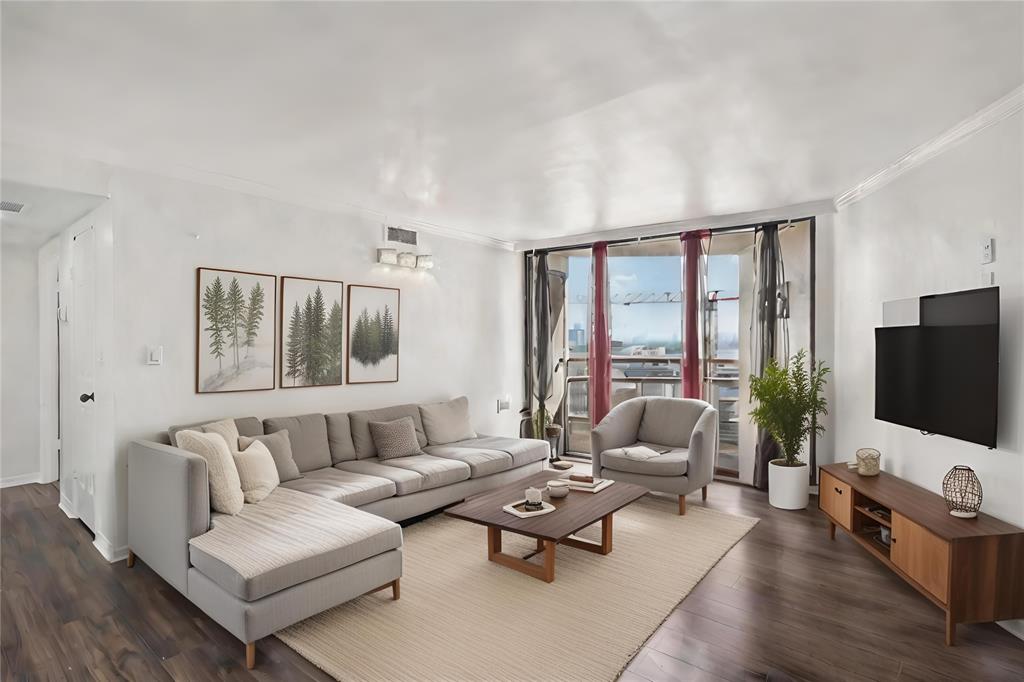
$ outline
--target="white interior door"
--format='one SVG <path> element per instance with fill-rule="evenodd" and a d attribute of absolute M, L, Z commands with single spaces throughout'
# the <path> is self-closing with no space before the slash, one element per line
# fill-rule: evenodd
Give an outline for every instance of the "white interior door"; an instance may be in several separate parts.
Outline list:
<path fill-rule="evenodd" d="M 64 451 L 68 455 L 63 464 L 70 465 L 71 497 L 75 513 L 89 528 L 95 530 L 96 400 L 101 399 L 95 395 L 96 357 L 95 322 L 96 296 L 95 247 L 95 230 L 91 226 L 75 236 L 72 247 L 71 294 L 72 299 L 68 319 L 70 330 L 72 368 L 67 385 L 67 415 L 71 417 L 67 436 L 63 441 Z"/>

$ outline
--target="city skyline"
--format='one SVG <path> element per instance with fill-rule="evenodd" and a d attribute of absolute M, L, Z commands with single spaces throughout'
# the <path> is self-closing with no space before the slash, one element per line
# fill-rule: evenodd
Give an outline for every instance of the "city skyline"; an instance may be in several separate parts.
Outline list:
<path fill-rule="evenodd" d="M 609 292 L 613 299 L 652 293 L 669 297 L 681 292 L 682 260 L 677 256 L 610 256 L 608 260 Z M 653 303 L 611 304 L 612 339 L 633 345 L 646 344 L 678 348 L 682 323 L 682 304 Z M 588 328 L 591 260 L 590 256 L 570 256 L 568 265 L 566 321 L 570 346 L 580 345 L 575 338 L 574 330 Z M 738 295 L 739 260 L 737 255 L 715 255 L 708 258 L 708 288 L 730 296 Z M 721 301 L 719 305 L 719 325 L 722 348 L 729 348 L 739 329 L 737 301 Z"/>

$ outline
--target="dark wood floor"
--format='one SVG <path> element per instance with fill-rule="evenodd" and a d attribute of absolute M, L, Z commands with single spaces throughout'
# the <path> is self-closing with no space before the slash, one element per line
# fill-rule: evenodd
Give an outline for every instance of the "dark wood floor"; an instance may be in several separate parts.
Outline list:
<path fill-rule="evenodd" d="M 763 519 L 711 572 L 675 610 L 632 661 L 621 679 L 625 682 L 676 680 L 758 680 L 774 669 L 801 680 L 1017 680 L 1024 678 L 1024 643 L 993 624 L 960 626 L 956 648 L 943 647 L 943 614 L 843 536 L 830 543 L 825 523 L 818 511 L 784 512 L 769 508 L 764 494 L 739 486 L 715 484 L 710 487 L 709 507 Z M 2 679 L 263 680 L 327 679 L 323 674 L 273 637 L 260 640 L 257 670 L 244 671 L 242 645 L 138 561 L 134 569 L 108 563 L 91 547 L 91 537 L 82 524 L 68 519 L 58 508 L 53 486 L 29 485 L 0 491 L 2 570 L 0 632 Z M 570 646 L 571 632 L 559 635 Z"/>

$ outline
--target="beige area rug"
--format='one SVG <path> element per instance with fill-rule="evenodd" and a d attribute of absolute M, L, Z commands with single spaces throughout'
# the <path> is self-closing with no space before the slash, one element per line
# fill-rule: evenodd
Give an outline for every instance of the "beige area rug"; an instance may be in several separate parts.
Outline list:
<path fill-rule="evenodd" d="M 486 560 L 486 528 L 440 515 L 405 528 L 404 571 L 399 602 L 390 601 L 390 590 L 362 597 L 276 633 L 279 638 L 319 668 L 340 680 L 613 680 L 650 635 L 720 558 L 757 523 L 756 519 L 725 514 L 691 504 L 685 516 L 677 516 L 677 500 L 647 496 L 615 514 L 612 554 L 603 556 L 567 547 L 557 547 L 554 583 L 549 584 Z M 522 555 L 532 550 L 535 541 L 504 532 L 503 552 Z M 579 535 L 596 539 L 599 524 L 586 529 Z"/>

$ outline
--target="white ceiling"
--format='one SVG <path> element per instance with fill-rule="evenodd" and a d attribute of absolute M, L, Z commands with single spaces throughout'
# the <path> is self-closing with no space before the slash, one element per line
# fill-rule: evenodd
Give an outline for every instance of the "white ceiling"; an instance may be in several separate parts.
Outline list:
<path fill-rule="evenodd" d="M 383 212 L 395 221 L 418 220 L 511 241 L 561 236 L 607 228 L 749 211 L 832 197 L 1024 82 L 1022 3 L 421 3 L 248 3 L 2 3 L 2 139 L 150 169 L 184 168 L 243 179 L 295 195 L 321 197 Z"/>
<path fill-rule="evenodd" d="M 24 204 L 25 208 L 20 213 L 0 212 L 0 242 L 5 245 L 40 246 L 105 201 L 106 197 L 3 180 L 0 184 L 0 199 Z"/>

